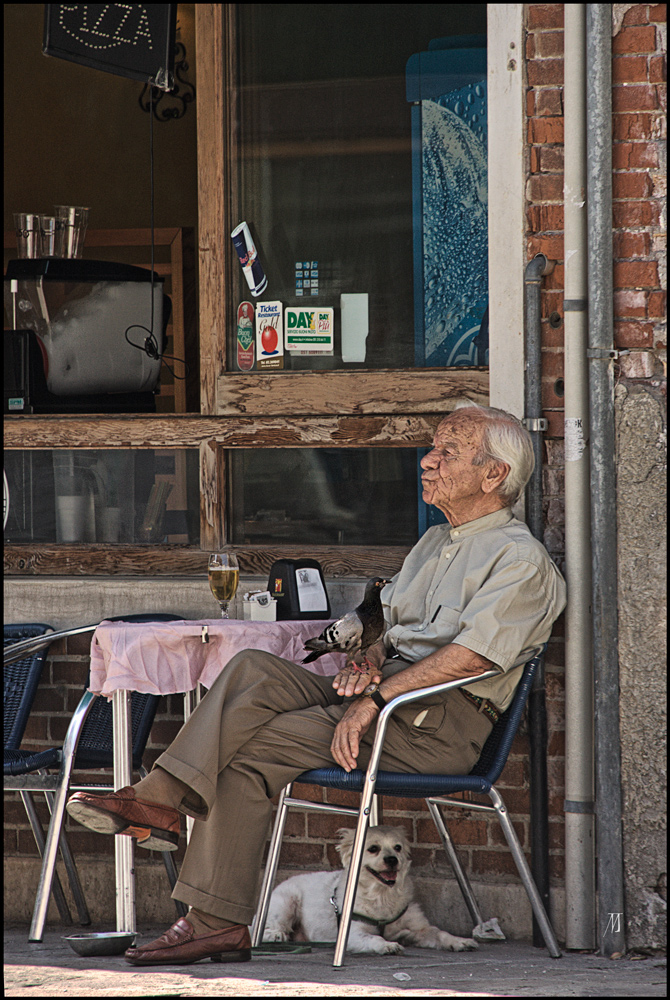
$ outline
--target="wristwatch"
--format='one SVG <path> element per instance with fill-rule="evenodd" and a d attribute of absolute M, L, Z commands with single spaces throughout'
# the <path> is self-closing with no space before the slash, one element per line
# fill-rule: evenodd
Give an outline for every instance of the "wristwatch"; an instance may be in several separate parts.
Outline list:
<path fill-rule="evenodd" d="M 379 683 L 374 682 L 368 685 L 361 694 L 365 697 L 370 697 L 380 710 L 386 707 L 387 703 L 379 690 Z"/>

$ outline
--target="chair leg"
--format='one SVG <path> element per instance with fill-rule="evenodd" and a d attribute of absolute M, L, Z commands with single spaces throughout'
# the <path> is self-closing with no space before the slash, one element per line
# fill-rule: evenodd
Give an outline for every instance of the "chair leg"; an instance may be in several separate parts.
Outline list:
<path fill-rule="evenodd" d="M 82 926 L 90 926 L 91 920 L 77 868 L 66 839 L 64 830 L 62 827 L 59 842 L 61 855 L 65 866 L 74 900 L 78 912 L 79 922 Z M 45 795 L 50 813 L 53 813 L 54 793 L 47 792 Z"/>
<path fill-rule="evenodd" d="M 86 691 L 74 713 L 67 732 L 62 752 L 62 757 L 57 790 L 54 797 L 51 819 L 47 836 L 44 856 L 29 936 L 29 942 L 38 942 L 42 940 L 49 898 L 53 881 L 58 850 L 76 749 L 82 727 L 95 699 L 96 695 Z"/>
<path fill-rule="evenodd" d="M 288 784 L 281 793 L 278 802 L 277 815 L 272 835 L 256 913 L 252 924 L 251 935 L 252 948 L 258 946 L 262 940 L 268 913 L 271 894 L 278 866 L 283 836 L 288 810 L 285 800 L 291 794 L 292 784 Z"/>
<path fill-rule="evenodd" d="M 479 910 L 475 896 L 466 874 L 461 865 L 458 856 L 438 805 L 433 801 L 426 799 L 429 811 L 440 836 L 446 853 L 455 875 L 475 928 L 484 922 Z"/>
<path fill-rule="evenodd" d="M 543 935 L 548 950 L 552 958 L 560 958 L 562 954 L 559 947 L 550 922 L 515 832 L 504 802 L 495 788 L 491 788 L 489 792 L 523 884 L 532 907 L 533 912 Z"/>
<path fill-rule="evenodd" d="M 29 791 L 20 791 L 20 795 L 24 805 L 41 859 L 44 857 L 45 844 L 43 830 L 36 811 L 32 796 Z M 52 887 L 54 897 L 62 922 L 72 925 L 73 921 L 62 887 L 58 873 L 55 871 Z"/>
<path fill-rule="evenodd" d="M 367 832 L 370 825 L 376 783 L 379 752 L 375 754 L 373 746 L 373 756 L 368 766 L 362 791 L 359 813 L 345 889 L 339 928 L 335 946 L 333 965 L 336 969 L 342 966 L 344 958 L 361 867 Z M 379 740 L 379 750 L 382 745 Z"/>

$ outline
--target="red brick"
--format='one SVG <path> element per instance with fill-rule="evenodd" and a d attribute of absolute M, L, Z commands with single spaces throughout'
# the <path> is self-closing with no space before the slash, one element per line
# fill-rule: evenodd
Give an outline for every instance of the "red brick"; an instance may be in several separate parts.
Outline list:
<path fill-rule="evenodd" d="M 511 854 L 508 850 L 492 851 L 494 850 L 484 851 L 473 851 L 472 862 L 472 874 L 502 875 L 509 876 L 518 876 L 518 872 Z M 530 861 L 529 854 L 526 861 Z"/>
<path fill-rule="evenodd" d="M 653 318 L 664 319 L 666 316 L 666 306 L 667 302 L 666 293 L 663 291 L 653 292 L 649 293 L 648 314 L 649 318 Z"/>
<path fill-rule="evenodd" d="M 542 350 L 542 376 L 545 378 L 555 378 L 563 376 L 564 372 L 564 355 L 562 351 L 554 351 Z"/>
<path fill-rule="evenodd" d="M 615 228 L 638 227 L 648 227 L 658 221 L 660 206 L 652 201 L 625 202 L 620 201 L 613 204 L 613 224 Z"/>
<path fill-rule="evenodd" d="M 530 257 L 538 253 L 544 253 L 548 259 L 554 261 L 563 259 L 564 245 L 563 234 L 555 235 L 535 235 L 530 237 L 528 241 L 528 251 Z"/>
<path fill-rule="evenodd" d="M 616 318 L 647 318 L 648 298 L 649 293 L 642 290 L 631 290 L 627 289 L 614 292 L 614 309 Z"/>
<path fill-rule="evenodd" d="M 382 807 L 384 815 L 388 812 L 427 812 L 427 807 L 423 799 L 415 799 L 387 796 L 383 796 L 382 803 Z M 394 817 L 393 823 L 397 822 Z"/>
<path fill-rule="evenodd" d="M 615 322 L 615 341 L 618 348 L 649 348 L 653 347 L 653 324 L 630 321 L 629 322 Z"/>
<path fill-rule="evenodd" d="M 658 90 L 654 84 L 631 84 L 623 86 L 614 86 L 612 92 L 612 107 L 614 113 L 623 112 L 649 111 L 658 109 L 660 106 Z"/>
<path fill-rule="evenodd" d="M 652 193 L 652 183 L 648 173 L 644 171 L 638 171 L 636 172 L 618 172 L 613 175 L 613 195 L 614 199 L 638 199 L 646 197 Z"/>
<path fill-rule="evenodd" d="M 91 633 L 84 633 L 77 635 L 68 637 L 66 641 L 68 654 L 86 656 L 90 656 L 91 644 Z"/>
<path fill-rule="evenodd" d="M 527 77 L 529 85 L 534 86 L 544 86 L 562 84 L 564 79 L 564 62 L 562 58 L 560 59 L 536 59 L 532 60 L 527 63 Z"/>
<path fill-rule="evenodd" d="M 667 19 L 667 4 L 661 4 L 659 5 L 651 5 L 649 8 L 649 21 L 653 22 L 666 23 Z"/>
<path fill-rule="evenodd" d="M 562 144 L 564 139 L 564 123 L 562 118 L 557 117 L 555 118 L 534 118 L 529 123 L 529 142 L 542 145 L 549 144 Z"/>
<path fill-rule="evenodd" d="M 563 231 L 564 221 L 564 212 L 562 203 L 553 205 L 533 205 L 528 208 L 528 219 L 531 230 L 536 233 L 545 232 L 552 232 Z"/>
<path fill-rule="evenodd" d="M 536 91 L 530 91 L 529 93 L 535 95 L 534 106 L 534 112 L 529 110 L 529 117 L 534 113 L 543 116 L 555 116 L 562 117 L 564 108 L 563 110 L 562 90 L 556 89 L 543 88 Z"/>
<path fill-rule="evenodd" d="M 531 202 L 563 202 L 563 179 L 562 175 L 552 174 L 542 174 L 529 177 L 528 190 L 528 197 Z"/>
<path fill-rule="evenodd" d="M 560 4 L 529 4 L 527 7 L 527 22 L 529 30 L 540 29 L 563 28 L 564 20 L 564 5 Z"/>
<path fill-rule="evenodd" d="M 659 164 L 658 149 L 654 142 L 643 142 L 621 143 L 615 142 L 612 149 L 613 163 L 613 170 L 619 170 L 638 169 L 647 167 L 656 168 Z"/>
<path fill-rule="evenodd" d="M 534 40 L 534 50 L 533 55 L 529 55 L 528 58 L 538 57 L 544 59 L 550 59 L 564 55 L 564 31 L 544 31 L 542 32 L 534 32 L 527 37 Z"/>
<path fill-rule="evenodd" d="M 502 828 L 499 823 L 490 823 L 490 845 L 494 847 L 507 847 L 507 842 Z M 522 822 L 515 821 L 512 825 L 519 840 L 522 849 L 529 849 L 529 838 L 527 834 L 527 824 Z"/>
<path fill-rule="evenodd" d="M 652 25 L 638 25 L 640 26 L 623 27 L 619 33 L 614 37 L 612 46 L 614 55 L 622 55 L 636 53 L 656 53 L 656 28 Z"/>
<path fill-rule="evenodd" d="M 648 77 L 650 83 L 665 83 L 667 79 L 667 60 L 665 56 L 652 56 L 649 61 L 649 73 Z"/>
<path fill-rule="evenodd" d="M 651 249 L 651 234 L 648 232 L 632 232 L 619 230 L 615 232 L 613 241 L 615 258 L 623 259 L 649 256 Z"/>
<path fill-rule="evenodd" d="M 651 133 L 655 116 L 649 113 L 622 113 L 616 114 L 613 118 L 613 139 L 616 141 L 631 140 L 646 140 Z"/>
<path fill-rule="evenodd" d="M 535 172 L 548 173 L 563 173 L 564 165 L 564 151 L 561 145 L 541 148 L 537 152 L 537 160 L 538 166 Z M 533 152 L 531 148 L 531 157 Z"/>
<path fill-rule="evenodd" d="M 317 844 L 310 844 L 303 842 L 296 842 L 286 841 L 282 847 L 281 861 L 283 865 L 305 868 L 313 867 L 316 868 L 323 867 L 324 857 L 324 852 L 323 845 Z"/>
<path fill-rule="evenodd" d="M 614 262 L 614 285 L 616 289 L 633 288 L 647 289 L 659 287 L 657 262 L 631 261 Z"/>
<path fill-rule="evenodd" d="M 614 58 L 612 66 L 614 84 L 629 83 L 643 83 L 648 81 L 649 64 L 647 56 L 627 56 Z"/>

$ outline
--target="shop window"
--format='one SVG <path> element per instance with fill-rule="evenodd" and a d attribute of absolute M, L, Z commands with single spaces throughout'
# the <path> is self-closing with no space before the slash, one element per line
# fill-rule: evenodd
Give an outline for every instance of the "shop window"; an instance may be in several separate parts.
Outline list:
<path fill-rule="evenodd" d="M 233 472 L 233 542 L 242 545 L 267 544 L 368 545 L 412 545 L 417 539 L 416 451 L 412 449 L 245 449 L 230 454 Z"/>
<path fill-rule="evenodd" d="M 102 543 L 109 545 L 197 543 L 199 538 L 198 473 L 198 452 L 193 450 L 155 449 L 151 450 L 60 450 L 10 451 L 5 453 L 5 543 Z"/>
<path fill-rule="evenodd" d="M 227 371 L 313 370 L 486 365 L 487 357 L 486 5 L 329 5 L 236 4 L 238 87 L 231 96 L 236 112 L 237 157 L 233 165 L 233 221 L 247 222 L 260 267 L 251 279 L 256 289 L 267 283 L 255 298 L 238 267 L 234 267 Z"/>

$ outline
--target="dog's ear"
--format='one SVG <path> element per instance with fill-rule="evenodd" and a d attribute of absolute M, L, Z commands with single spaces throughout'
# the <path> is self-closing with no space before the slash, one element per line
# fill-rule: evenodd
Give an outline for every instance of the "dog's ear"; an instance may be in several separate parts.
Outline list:
<path fill-rule="evenodd" d="M 340 855 L 343 866 L 346 866 L 351 856 L 355 834 L 355 829 L 340 828 L 337 832 L 340 841 L 336 845 L 336 849 Z"/>

